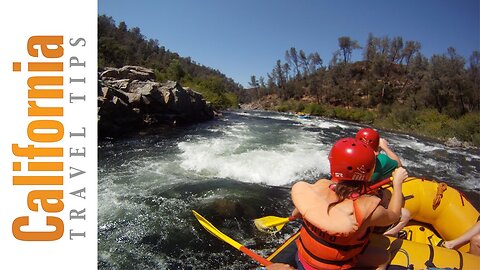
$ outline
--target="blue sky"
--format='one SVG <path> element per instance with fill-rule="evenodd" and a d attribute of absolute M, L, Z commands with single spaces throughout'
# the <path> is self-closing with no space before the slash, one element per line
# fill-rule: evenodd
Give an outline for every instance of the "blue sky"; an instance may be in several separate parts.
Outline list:
<path fill-rule="evenodd" d="M 338 36 L 348 36 L 357 41 L 363 47 L 370 32 L 376 37 L 391 36 L 401 36 L 404 41 L 410 40 L 419 41 L 422 46 L 421 52 L 426 56 L 446 53 L 448 47 L 453 47 L 467 60 L 474 50 L 480 50 L 480 0 L 410 0 L 396 1 L 374 0 L 359 1 L 351 0 L 339 1 L 307 0 L 164 0 L 98 0 L 98 13 L 110 16 L 118 23 L 124 21 L 129 28 L 139 27 L 145 37 L 159 40 L 160 44 L 184 57 L 190 57 L 198 63 L 217 69 L 247 88 L 251 75 L 261 76 L 265 77 L 272 69 L 277 59 L 284 61 L 285 51 L 291 47 L 302 49 L 307 53 L 318 52 L 326 64 L 330 61 L 334 52 L 338 49 Z M 363 50 L 357 50 L 353 56 L 353 60 L 361 60 Z"/>

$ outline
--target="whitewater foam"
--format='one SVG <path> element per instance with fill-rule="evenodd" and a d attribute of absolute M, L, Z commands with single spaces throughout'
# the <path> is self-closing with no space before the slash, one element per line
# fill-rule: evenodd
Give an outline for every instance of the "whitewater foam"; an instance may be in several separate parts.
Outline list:
<path fill-rule="evenodd" d="M 180 159 L 180 165 L 183 169 L 195 172 L 201 175 L 222 178 L 229 178 L 244 182 L 257 183 L 262 183 L 270 185 L 285 185 L 299 179 L 315 177 L 328 172 L 327 147 L 318 143 L 312 134 L 288 134 L 289 131 L 273 131 L 287 133 L 286 137 L 292 137 L 291 141 L 278 144 L 267 145 L 258 143 L 258 140 L 268 140 L 268 134 L 263 134 L 262 139 L 246 134 L 252 130 L 239 129 L 235 130 L 230 129 L 224 133 L 229 136 L 217 138 L 201 138 L 188 142 L 180 142 L 177 147 L 181 150 Z"/>

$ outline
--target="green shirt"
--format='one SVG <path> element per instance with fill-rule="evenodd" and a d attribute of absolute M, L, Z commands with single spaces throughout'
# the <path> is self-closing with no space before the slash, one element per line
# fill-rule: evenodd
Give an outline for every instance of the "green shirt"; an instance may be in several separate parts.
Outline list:
<path fill-rule="evenodd" d="M 397 168 L 398 164 L 397 161 L 392 159 L 385 154 L 382 153 L 377 156 L 375 169 L 370 181 L 372 183 L 378 182 L 391 176 L 393 171 Z"/>

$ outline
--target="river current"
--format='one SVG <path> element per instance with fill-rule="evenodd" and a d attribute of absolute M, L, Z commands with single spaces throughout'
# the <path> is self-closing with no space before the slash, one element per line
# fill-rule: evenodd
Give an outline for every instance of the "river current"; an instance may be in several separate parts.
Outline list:
<path fill-rule="evenodd" d="M 289 114 L 254 111 L 225 112 L 222 118 L 187 127 L 178 127 L 156 134 L 146 134 L 127 139 L 99 142 L 98 229 L 98 269 L 253 269 L 257 264 L 237 250 L 206 232 L 193 216 L 191 210 L 196 210 L 223 232 L 249 248 L 265 256 L 269 254 L 297 228 L 298 224 L 291 222 L 275 235 L 265 234 L 257 231 L 251 220 L 268 215 L 288 216 L 293 208 L 289 195 L 289 186 L 302 179 L 313 183 L 315 179 L 328 177 L 328 153 L 335 140 L 344 137 L 353 137 L 362 126 L 353 123 L 313 117 L 308 119 Z M 480 205 L 480 150 L 449 148 L 440 143 L 422 138 L 379 130 L 381 136 L 387 140 L 391 149 L 398 154 L 410 175 L 444 182 L 463 191 L 478 209 Z"/>

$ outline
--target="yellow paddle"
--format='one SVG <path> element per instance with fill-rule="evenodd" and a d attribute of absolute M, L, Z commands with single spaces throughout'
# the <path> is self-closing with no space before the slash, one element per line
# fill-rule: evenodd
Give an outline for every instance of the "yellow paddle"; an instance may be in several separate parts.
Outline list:
<path fill-rule="evenodd" d="M 261 232 L 273 233 L 281 230 L 286 223 L 295 219 L 296 218 L 292 216 L 288 217 L 267 216 L 265 217 L 259 218 L 254 220 L 254 223 L 258 230 L 263 231 Z"/>
<path fill-rule="evenodd" d="M 254 220 L 254 223 L 258 230 L 269 233 L 274 233 L 281 230 L 285 224 L 289 222 L 296 219 L 296 218 L 292 216 L 288 217 L 267 216 L 260 218 Z M 371 186 L 367 187 L 366 193 L 371 192 L 389 183 L 392 179 L 388 178 L 371 185 Z"/>
<path fill-rule="evenodd" d="M 265 266 L 268 266 L 273 263 L 269 261 L 258 254 L 247 248 L 233 239 L 223 233 L 211 224 L 211 223 L 198 213 L 192 209 L 192 211 L 196 218 L 199 222 L 207 231 L 221 240 L 229 244 L 242 252 L 261 264 Z"/>

